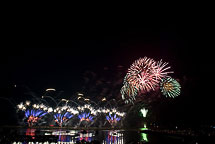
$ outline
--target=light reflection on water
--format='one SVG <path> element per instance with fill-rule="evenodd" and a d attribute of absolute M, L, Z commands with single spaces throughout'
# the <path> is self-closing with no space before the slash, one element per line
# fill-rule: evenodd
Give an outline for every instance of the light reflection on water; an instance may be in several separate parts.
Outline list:
<path fill-rule="evenodd" d="M 42 144 L 46 142 L 40 139 L 43 139 L 43 137 L 50 136 L 55 137 L 55 139 L 50 139 L 50 141 L 45 143 L 47 144 L 52 143 L 50 144 L 65 143 L 71 143 L 69 144 L 75 143 L 79 141 L 92 142 L 96 140 L 104 144 L 124 144 L 125 140 L 124 141 L 124 136 L 123 132 L 125 131 L 115 130 L 101 130 L 97 131 L 93 130 L 39 130 L 31 128 L 26 128 L 28 129 L 22 129 L 18 131 L 18 136 L 22 137 L 22 139 L 20 142 L 20 139 L 15 141 L 11 141 L 14 143 L 12 144 L 23 144 L 32 143 L 37 144 L 35 143 Z M 28 140 L 25 141 L 26 138 L 23 138 L 24 137 L 28 137 Z"/>
<path fill-rule="evenodd" d="M 141 133 L 141 141 L 148 142 L 147 134 L 145 133 Z M 140 128 L 140 130 L 147 130 L 147 128 L 145 126 L 144 128 Z"/>
<path fill-rule="evenodd" d="M 103 144 L 123 144 L 123 133 L 119 132 L 121 131 L 114 130 L 116 131 L 112 130 L 110 131 L 106 131 L 105 137 L 107 138 L 104 140 L 103 139 Z"/>
<path fill-rule="evenodd" d="M 7 139 L 6 143 L 21 144 L 73 144 L 78 142 L 83 141 L 86 143 L 92 143 L 96 141 L 101 144 L 137 144 L 141 142 L 143 142 L 141 144 L 145 143 L 152 144 L 164 143 L 167 144 L 169 143 L 174 144 L 182 143 L 183 144 L 199 143 L 200 144 L 199 141 L 206 141 L 206 139 L 196 139 L 196 137 L 187 137 L 172 135 L 167 135 L 159 133 L 144 133 L 144 130 L 147 130 L 147 128 L 142 128 L 138 130 L 133 130 L 128 131 L 120 130 L 82 130 L 48 129 L 35 129 L 31 128 L 23 129 L 13 130 L 14 132 L 10 134 L 6 134 L 4 135 L 8 138 Z M 0 143 L 2 143 L 2 140 L 3 136 L 0 136 Z"/>
<path fill-rule="evenodd" d="M 49 135 L 58 135 L 59 139 L 58 138 L 58 142 L 70 142 L 74 143 L 78 141 L 92 142 L 93 140 L 97 140 L 103 143 L 104 144 L 124 144 L 124 142 L 123 131 L 116 130 L 112 130 L 96 131 L 89 130 L 89 131 L 86 130 L 82 131 L 78 131 L 73 130 L 69 131 L 54 131 Z M 46 136 L 49 133 L 45 133 Z"/>
<path fill-rule="evenodd" d="M 36 129 L 27 128 L 26 130 L 22 129 L 19 133 L 19 135 L 22 135 L 31 136 L 32 140 L 37 140 L 37 136 L 44 136 L 42 135 L 49 136 L 55 136 L 57 141 L 55 142 L 49 142 L 53 144 L 61 142 L 66 143 L 75 143 L 79 141 L 91 142 L 94 140 L 96 140 L 104 144 L 124 144 L 125 139 L 124 141 L 123 132 L 125 131 L 119 130 L 101 130 L 97 131 L 91 130 L 41 130 L 40 129 L 39 134 Z M 37 141 L 33 142 L 36 143 L 37 143 Z M 19 142 L 16 142 L 13 144 L 17 143 Z M 23 144 L 26 142 L 22 142 Z M 48 141 L 47 144 L 49 143 Z"/>

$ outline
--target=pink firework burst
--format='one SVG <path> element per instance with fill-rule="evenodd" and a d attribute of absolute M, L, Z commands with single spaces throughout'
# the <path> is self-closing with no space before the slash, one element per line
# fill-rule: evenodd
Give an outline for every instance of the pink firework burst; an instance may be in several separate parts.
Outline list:
<path fill-rule="evenodd" d="M 159 81 L 155 76 L 154 73 L 156 66 L 156 62 L 152 59 L 145 57 L 143 58 L 141 58 L 135 61 L 128 70 L 127 76 L 126 77 L 126 81 L 130 84 L 136 87 L 138 90 L 143 91 L 147 91 L 154 90 L 154 88 L 158 85 Z"/>
<path fill-rule="evenodd" d="M 169 71 L 169 72 L 165 70 L 167 70 L 171 68 L 169 65 L 169 67 L 165 67 L 169 64 L 166 62 L 162 62 L 162 58 L 160 61 L 158 61 L 153 69 L 153 72 L 156 80 L 157 79 L 160 81 L 164 78 L 170 73 L 173 73 L 173 71 Z"/>
<path fill-rule="evenodd" d="M 162 60 L 161 60 L 157 62 L 154 60 L 150 58 L 144 57 L 145 58 L 140 58 L 133 63 L 128 70 L 128 72 L 124 80 L 124 83 L 127 83 L 126 82 L 135 87 L 140 91 L 144 92 L 148 92 L 155 89 L 159 84 L 162 79 L 166 77 L 168 73 L 174 73 L 165 71 L 167 70 L 171 67 L 166 67 L 168 63 L 164 62 L 163 64 Z"/>

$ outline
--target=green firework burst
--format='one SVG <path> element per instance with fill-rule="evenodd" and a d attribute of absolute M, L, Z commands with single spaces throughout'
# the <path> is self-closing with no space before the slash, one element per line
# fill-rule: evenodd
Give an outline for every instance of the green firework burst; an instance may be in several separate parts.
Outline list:
<path fill-rule="evenodd" d="M 162 94 L 166 96 L 166 97 L 170 97 L 174 98 L 180 95 L 181 87 L 179 83 L 180 82 L 178 82 L 174 79 L 170 77 L 168 77 L 164 79 L 161 81 L 160 87 Z"/>

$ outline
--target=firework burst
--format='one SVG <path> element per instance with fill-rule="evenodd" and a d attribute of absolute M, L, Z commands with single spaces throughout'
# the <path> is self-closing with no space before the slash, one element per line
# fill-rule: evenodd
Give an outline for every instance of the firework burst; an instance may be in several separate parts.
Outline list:
<path fill-rule="evenodd" d="M 26 101 L 24 105 L 23 102 L 17 105 L 18 110 L 24 111 L 25 115 L 23 119 L 24 122 L 28 121 L 27 122 L 29 127 L 30 127 L 36 124 L 40 124 L 40 122 L 42 122 L 43 117 L 48 113 L 50 112 L 50 108 L 49 108 L 43 104 L 33 104 L 32 106 L 30 101 Z"/>
<path fill-rule="evenodd" d="M 167 62 L 162 62 L 162 58 L 160 61 L 156 62 L 156 64 L 154 68 L 153 69 L 152 68 L 155 79 L 161 80 L 166 77 L 169 73 L 173 73 L 173 71 L 165 71 L 171 68 L 170 66 L 166 67 L 168 64 Z"/>
<path fill-rule="evenodd" d="M 140 111 L 143 117 L 147 117 L 146 116 L 148 112 L 148 109 L 143 108 L 141 109 L 140 110 Z"/>
<path fill-rule="evenodd" d="M 62 107 L 58 107 L 55 109 L 54 109 L 53 113 L 54 111 L 54 117 L 55 121 L 58 125 L 62 127 L 63 126 L 68 124 L 70 119 L 75 115 L 79 113 L 78 112 L 76 109 L 72 108 L 69 106 L 64 106 Z"/>
<path fill-rule="evenodd" d="M 128 72 L 125 78 L 125 82 L 126 82 L 134 86 L 140 91 L 145 91 L 147 92 L 151 90 L 154 90 L 155 86 L 157 86 L 159 82 L 159 80 L 157 80 L 154 74 L 154 73 L 156 66 L 156 62 L 152 59 L 145 57 L 137 60 L 132 64 L 128 70 Z"/>
<path fill-rule="evenodd" d="M 112 126 L 116 126 L 116 125 L 122 118 L 123 116 L 124 118 L 125 114 L 124 112 L 120 112 L 115 109 L 117 108 L 113 108 L 111 109 L 103 109 L 102 112 L 106 115 L 106 119 L 110 124 Z"/>
<path fill-rule="evenodd" d="M 160 87 L 161 91 L 163 94 L 164 95 L 167 97 L 171 97 L 173 98 L 179 95 L 180 95 L 180 91 L 181 87 L 179 83 L 174 79 L 170 77 L 168 77 L 164 79 L 161 81 Z"/>
<path fill-rule="evenodd" d="M 126 103 L 131 102 L 131 103 L 137 99 L 135 98 L 138 93 L 138 89 L 134 86 L 130 85 L 129 83 L 125 83 L 123 87 L 121 88 L 120 92 L 122 96 L 122 98 L 125 102 Z"/>
<path fill-rule="evenodd" d="M 157 61 L 156 61 L 150 58 L 144 57 L 145 58 L 140 58 L 133 63 L 128 70 L 128 71 L 124 79 L 123 86 L 120 91 L 122 96 L 122 98 L 125 102 L 126 103 L 134 103 L 135 100 L 137 95 L 144 94 L 151 91 L 156 91 L 157 87 L 158 89 L 161 82 L 161 81 L 167 77 L 169 73 L 173 73 L 172 71 L 168 71 L 170 68 L 170 66 L 166 66 L 169 64 L 166 62 L 161 61 L 163 60 Z"/>
<path fill-rule="evenodd" d="M 78 117 L 80 121 L 78 125 L 82 124 L 81 123 L 86 126 L 90 126 L 95 120 L 95 118 L 100 111 L 95 109 L 90 105 L 88 104 L 83 105 L 85 106 L 78 106 L 77 108 L 79 112 L 79 113 Z"/>

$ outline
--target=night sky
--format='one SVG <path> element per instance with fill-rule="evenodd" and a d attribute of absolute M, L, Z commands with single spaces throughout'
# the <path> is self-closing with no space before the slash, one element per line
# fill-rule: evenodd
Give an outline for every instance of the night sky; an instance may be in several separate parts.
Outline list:
<path fill-rule="evenodd" d="M 214 121 L 212 96 L 208 90 L 203 77 L 206 73 L 204 69 L 204 62 L 210 61 L 206 54 L 207 49 L 206 40 L 205 29 L 195 22 L 187 19 L 182 20 L 180 19 L 168 23 L 140 24 L 135 22 L 130 25 L 116 24 L 114 22 L 105 24 L 97 23 L 94 24 L 89 21 L 81 22 L 74 25 L 60 25 L 49 23 L 36 23 L 32 24 L 32 21 L 28 23 L 15 25 L 10 23 L 7 27 L 3 40 L 5 45 L 2 48 L 2 75 L 2 80 L 1 84 L 6 93 L 0 97 L 12 97 L 18 101 L 22 101 L 22 94 L 27 96 L 25 88 L 34 92 L 36 95 L 41 96 L 47 88 L 54 88 L 58 91 L 64 91 L 61 95 L 64 98 L 69 98 L 79 91 L 86 93 L 83 89 L 84 85 L 85 73 L 90 71 L 94 73 L 101 79 L 107 79 L 113 76 L 119 67 L 122 67 L 122 74 L 124 74 L 133 61 L 141 57 L 147 56 L 156 60 L 162 60 L 168 62 L 174 72 L 173 76 L 184 82 L 182 94 L 178 101 L 170 102 L 173 109 L 166 107 L 167 112 L 164 115 L 175 113 L 174 115 L 183 116 L 185 120 L 196 120 L 199 122 Z M 207 58 L 205 60 L 202 56 Z"/>

